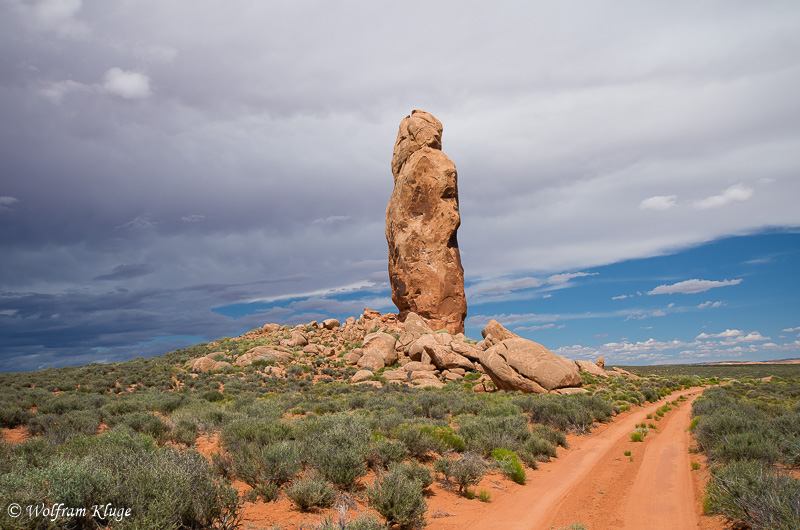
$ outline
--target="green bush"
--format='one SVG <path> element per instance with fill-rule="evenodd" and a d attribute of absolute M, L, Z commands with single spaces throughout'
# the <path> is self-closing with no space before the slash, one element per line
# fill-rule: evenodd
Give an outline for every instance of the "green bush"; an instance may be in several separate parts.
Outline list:
<path fill-rule="evenodd" d="M 521 414 L 481 417 L 465 415 L 458 417 L 459 433 L 466 441 L 466 445 L 469 450 L 488 456 L 494 449 L 501 448 L 519 449 L 530 436 L 527 419 Z"/>
<path fill-rule="evenodd" d="M 394 472 L 402 474 L 408 481 L 417 481 L 424 490 L 433 484 L 433 476 L 430 470 L 422 464 L 412 460 L 408 463 L 398 463 L 392 464 L 389 468 L 389 473 Z"/>
<path fill-rule="evenodd" d="M 708 455 L 717 462 L 728 463 L 737 460 L 750 460 L 771 463 L 777 462 L 781 457 L 781 453 L 775 441 L 759 432 L 750 431 L 730 434 L 718 442 L 707 451 Z"/>
<path fill-rule="evenodd" d="M 521 397 L 514 400 L 524 411 L 530 414 L 532 422 L 548 425 L 562 431 L 573 431 L 581 434 L 590 431 L 595 421 L 605 422 L 610 420 L 614 412 L 613 405 L 599 396 L 576 395 L 560 396 L 549 394 Z"/>
<path fill-rule="evenodd" d="M 366 491 L 370 506 L 383 516 L 388 525 L 397 525 L 401 528 L 421 528 L 427 524 L 424 517 L 427 508 L 427 504 L 422 493 L 423 488 L 421 483 L 416 480 L 409 480 L 406 472 L 401 464 L 394 467 L 387 473 L 373 481 L 372 485 L 367 487 Z"/>
<path fill-rule="evenodd" d="M 465 451 L 466 443 L 463 437 L 456 433 L 452 428 L 447 426 L 437 427 L 426 426 L 422 428 L 422 431 L 433 436 L 445 444 L 449 448 L 459 452 Z"/>
<path fill-rule="evenodd" d="M 545 425 L 535 425 L 532 429 L 532 435 L 549 441 L 554 445 L 563 447 L 565 449 L 569 447 L 565 433 L 554 429 Z"/>
<path fill-rule="evenodd" d="M 300 460 L 299 451 L 294 442 L 288 441 L 281 441 L 267 446 L 249 445 L 234 446 L 230 452 L 233 462 L 232 469 L 236 476 L 255 489 L 261 484 L 268 482 L 279 486 L 291 480 L 300 470 Z"/>
<path fill-rule="evenodd" d="M 380 438 L 373 443 L 371 451 L 369 455 L 369 460 L 372 465 L 384 468 L 388 467 L 392 462 L 402 462 L 407 456 L 409 452 L 404 443 L 400 441 Z"/>
<path fill-rule="evenodd" d="M 445 442 L 433 435 L 432 430 L 427 427 L 406 424 L 402 424 L 390 432 L 392 436 L 403 443 L 408 449 L 411 456 L 420 459 L 426 459 L 431 452 L 442 453 L 446 450 L 447 446 Z"/>
<path fill-rule="evenodd" d="M 519 484 L 525 484 L 526 480 L 526 474 L 518 456 L 515 452 L 505 449 L 495 449 L 491 454 L 500 470 L 506 474 L 515 482 Z"/>
<path fill-rule="evenodd" d="M 483 461 L 478 456 L 471 453 L 465 453 L 460 459 L 456 460 L 447 457 L 443 457 L 436 461 L 433 468 L 444 475 L 446 480 L 452 479 L 459 487 L 459 493 L 464 494 L 469 487 L 477 485 L 486 473 L 486 467 Z"/>
<path fill-rule="evenodd" d="M 712 469 L 712 478 L 707 490 L 706 506 L 714 513 L 722 514 L 733 520 L 743 520 L 754 529 L 775 530 L 800 530 L 800 481 L 787 475 L 777 473 L 772 469 L 757 462 L 747 461 L 737 461 Z"/>
<path fill-rule="evenodd" d="M 12 455 L 14 465 L 10 472 L 0 476 L 0 496 L 7 502 L 16 502 L 20 504 L 61 503 L 70 507 L 86 507 L 109 504 L 115 507 L 131 508 L 132 517 L 114 523 L 114 528 L 130 529 L 137 528 L 204 528 L 233 529 L 238 522 L 240 509 L 238 493 L 229 482 L 216 479 L 206 459 L 194 450 L 177 450 L 170 447 L 156 448 L 150 439 L 149 445 L 142 445 L 142 436 L 118 430 L 95 437 L 73 438 L 62 454 L 46 458 L 40 467 L 30 467 L 21 451 Z M 113 521 L 99 519 L 94 521 L 73 518 L 60 521 L 64 528 L 104 526 Z M 0 515 L 0 528 L 17 528 L 18 521 L 9 520 L 4 509 Z M 47 528 L 44 518 L 33 518 L 30 526 Z"/>
<path fill-rule="evenodd" d="M 305 429 L 304 451 L 305 457 L 325 478 L 336 486 L 345 489 L 351 489 L 359 478 L 365 475 L 367 471 L 365 463 L 369 449 L 370 433 L 364 419 L 344 413 L 320 417 L 306 424 Z"/>
<path fill-rule="evenodd" d="M 316 473 L 312 473 L 303 478 L 295 480 L 285 491 L 286 495 L 303 511 L 307 511 L 310 507 L 316 507 L 327 508 L 332 506 L 336 498 L 336 492 L 322 476 Z"/>

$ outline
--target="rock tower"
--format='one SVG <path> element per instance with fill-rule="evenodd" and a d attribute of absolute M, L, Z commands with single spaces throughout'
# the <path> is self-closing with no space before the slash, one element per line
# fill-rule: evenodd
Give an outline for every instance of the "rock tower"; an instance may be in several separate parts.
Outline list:
<path fill-rule="evenodd" d="M 456 166 L 441 150 L 442 125 L 432 114 L 415 109 L 411 115 L 402 120 L 394 147 L 392 162 L 394 188 L 386 210 L 386 234 L 389 250 L 389 272 L 393 301 L 398 308 L 402 320 L 411 311 L 425 318 L 432 329 L 445 329 L 454 334 L 464 331 L 464 321 L 467 313 L 463 273 L 457 239 L 457 230 L 460 225 Z"/>

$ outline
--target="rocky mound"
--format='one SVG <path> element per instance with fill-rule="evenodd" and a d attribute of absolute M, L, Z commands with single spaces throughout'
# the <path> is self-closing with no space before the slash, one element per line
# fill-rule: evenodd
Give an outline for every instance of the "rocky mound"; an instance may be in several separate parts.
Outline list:
<path fill-rule="evenodd" d="M 441 387 L 451 380 L 469 382 L 473 391 L 516 390 L 531 393 L 566 393 L 581 392 L 581 370 L 600 377 L 631 374 L 618 369 L 605 370 L 599 365 L 604 362 L 574 361 L 556 355 L 540 344 L 518 336 L 493 320 L 482 330 L 483 340 L 478 343 L 460 333 L 452 334 L 444 330 L 434 330 L 430 321 L 410 311 L 402 323 L 396 314 L 384 314 L 366 309 L 358 319 L 350 317 L 344 323 L 331 319 L 292 327 L 269 323 L 236 339 L 262 344 L 244 350 L 217 351 L 188 362 L 187 368 L 195 372 L 222 371 L 233 372 L 259 361 L 265 374 L 280 377 L 287 377 L 293 364 L 296 368 L 326 359 L 326 363 L 353 367 L 347 376 L 350 383 L 380 386 L 381 380 L 398 384 Z M 220 347 L 215 342 L 210 347 Z"/>

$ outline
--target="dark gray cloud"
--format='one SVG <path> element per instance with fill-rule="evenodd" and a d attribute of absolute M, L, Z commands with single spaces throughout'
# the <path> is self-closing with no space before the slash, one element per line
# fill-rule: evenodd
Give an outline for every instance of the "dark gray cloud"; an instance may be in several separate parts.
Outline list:
<path fill-rule="evenodd" d="M 115 267 L 110 273 L 97 276 L 92 280 L 121 280 L 130 279 L 147 275 L 155 271 L 152 267 L 146 264 L 133 264 L 129 265 L 123 264 Z"/>
<path fill-rule="evenodd" d="M 483 281 L 580 269 L 767 227 L 798 225 L 800 105 L 794 93 L 800 81 L 800 7 L 789 1 L 756 6 L 748 2 L 572 4 L 536 2 L 498 8 L 463 2 L 333 5 L 247 2 L 236 6 L 201 0 L 187 6 L 154 1 L 130 3 L 3 0 L 0 4 L 0 159 L 4 160 L 0 188 L 0 291 L 0 307 L 8 351 L 21 358 L 44 346 L 51 359 L 85 359 L 70 349 L 111 341 L 114 348 L 172 335 L 198 335 L 193 321 L 208 323 L 203 337 L 240 324 L 210 311 L 211 307 L 262 299 L 314 298 L 281 315 L 317 315 L 336 305 L 324 295 L 344 286 L 371 285 L 363 300 L 370 300 L 385 282 L 384 209 L 393 185 L 388 165 L 399 120 L 416 107 L 433 112 L 444 124 L 444 150 L 458 166 L 463 223 L 459 238 L 467 276 Z M 32 315 L 32 307 L 70 321 L 60 325 Z M 641 204 L 663 204 L 656 197 L 672 197 L 668 208 L 641 208 Z M 751 190 L 730 201 L 730 190 Z"/>

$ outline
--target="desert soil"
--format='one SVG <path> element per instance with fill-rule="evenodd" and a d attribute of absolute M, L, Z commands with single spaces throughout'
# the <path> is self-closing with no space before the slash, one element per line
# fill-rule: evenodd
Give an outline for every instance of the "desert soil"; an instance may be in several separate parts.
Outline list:
<path fill-rule="evenodd" d="M 600 426 L 587 436 L 569 436 L 570 447 L 551 462 L 542 464 L 539 470 L 528 474 L 528 484 L 512 493 L 503 495 L 487 505 L 470 504 L 468 509 L 459 511 L 452 517 L 431 521 L 430 529 L 487 529 L 492 528 L 537 530 L 568 528 L 577 522 L 588 530 L 637 529 L 643 528 L 676 530 L 691 529 L 715 530 L 724 528 L 721 519 L 703 515 L 700 502 L 706 470 L 691 470 L 691 460 L 700 461 L 698 455 L 689 454 L 690 435 L 687 429 L 690 423 L 691 404 L 703 389 L 691 389 L 675 393 L 663 400 L 621 415 L 616 421 Z M 645 419 L 651 413 L 668 401 L 674 400 L 684 394 L 688 399 L 676 406 L 659 421 Z M 657 424 L 657 428 L 647 435 L 644 442 L 632 442 L 629 436 L 641 422 Z M 623 454 L 630 449 L 633 460 Z"/>

